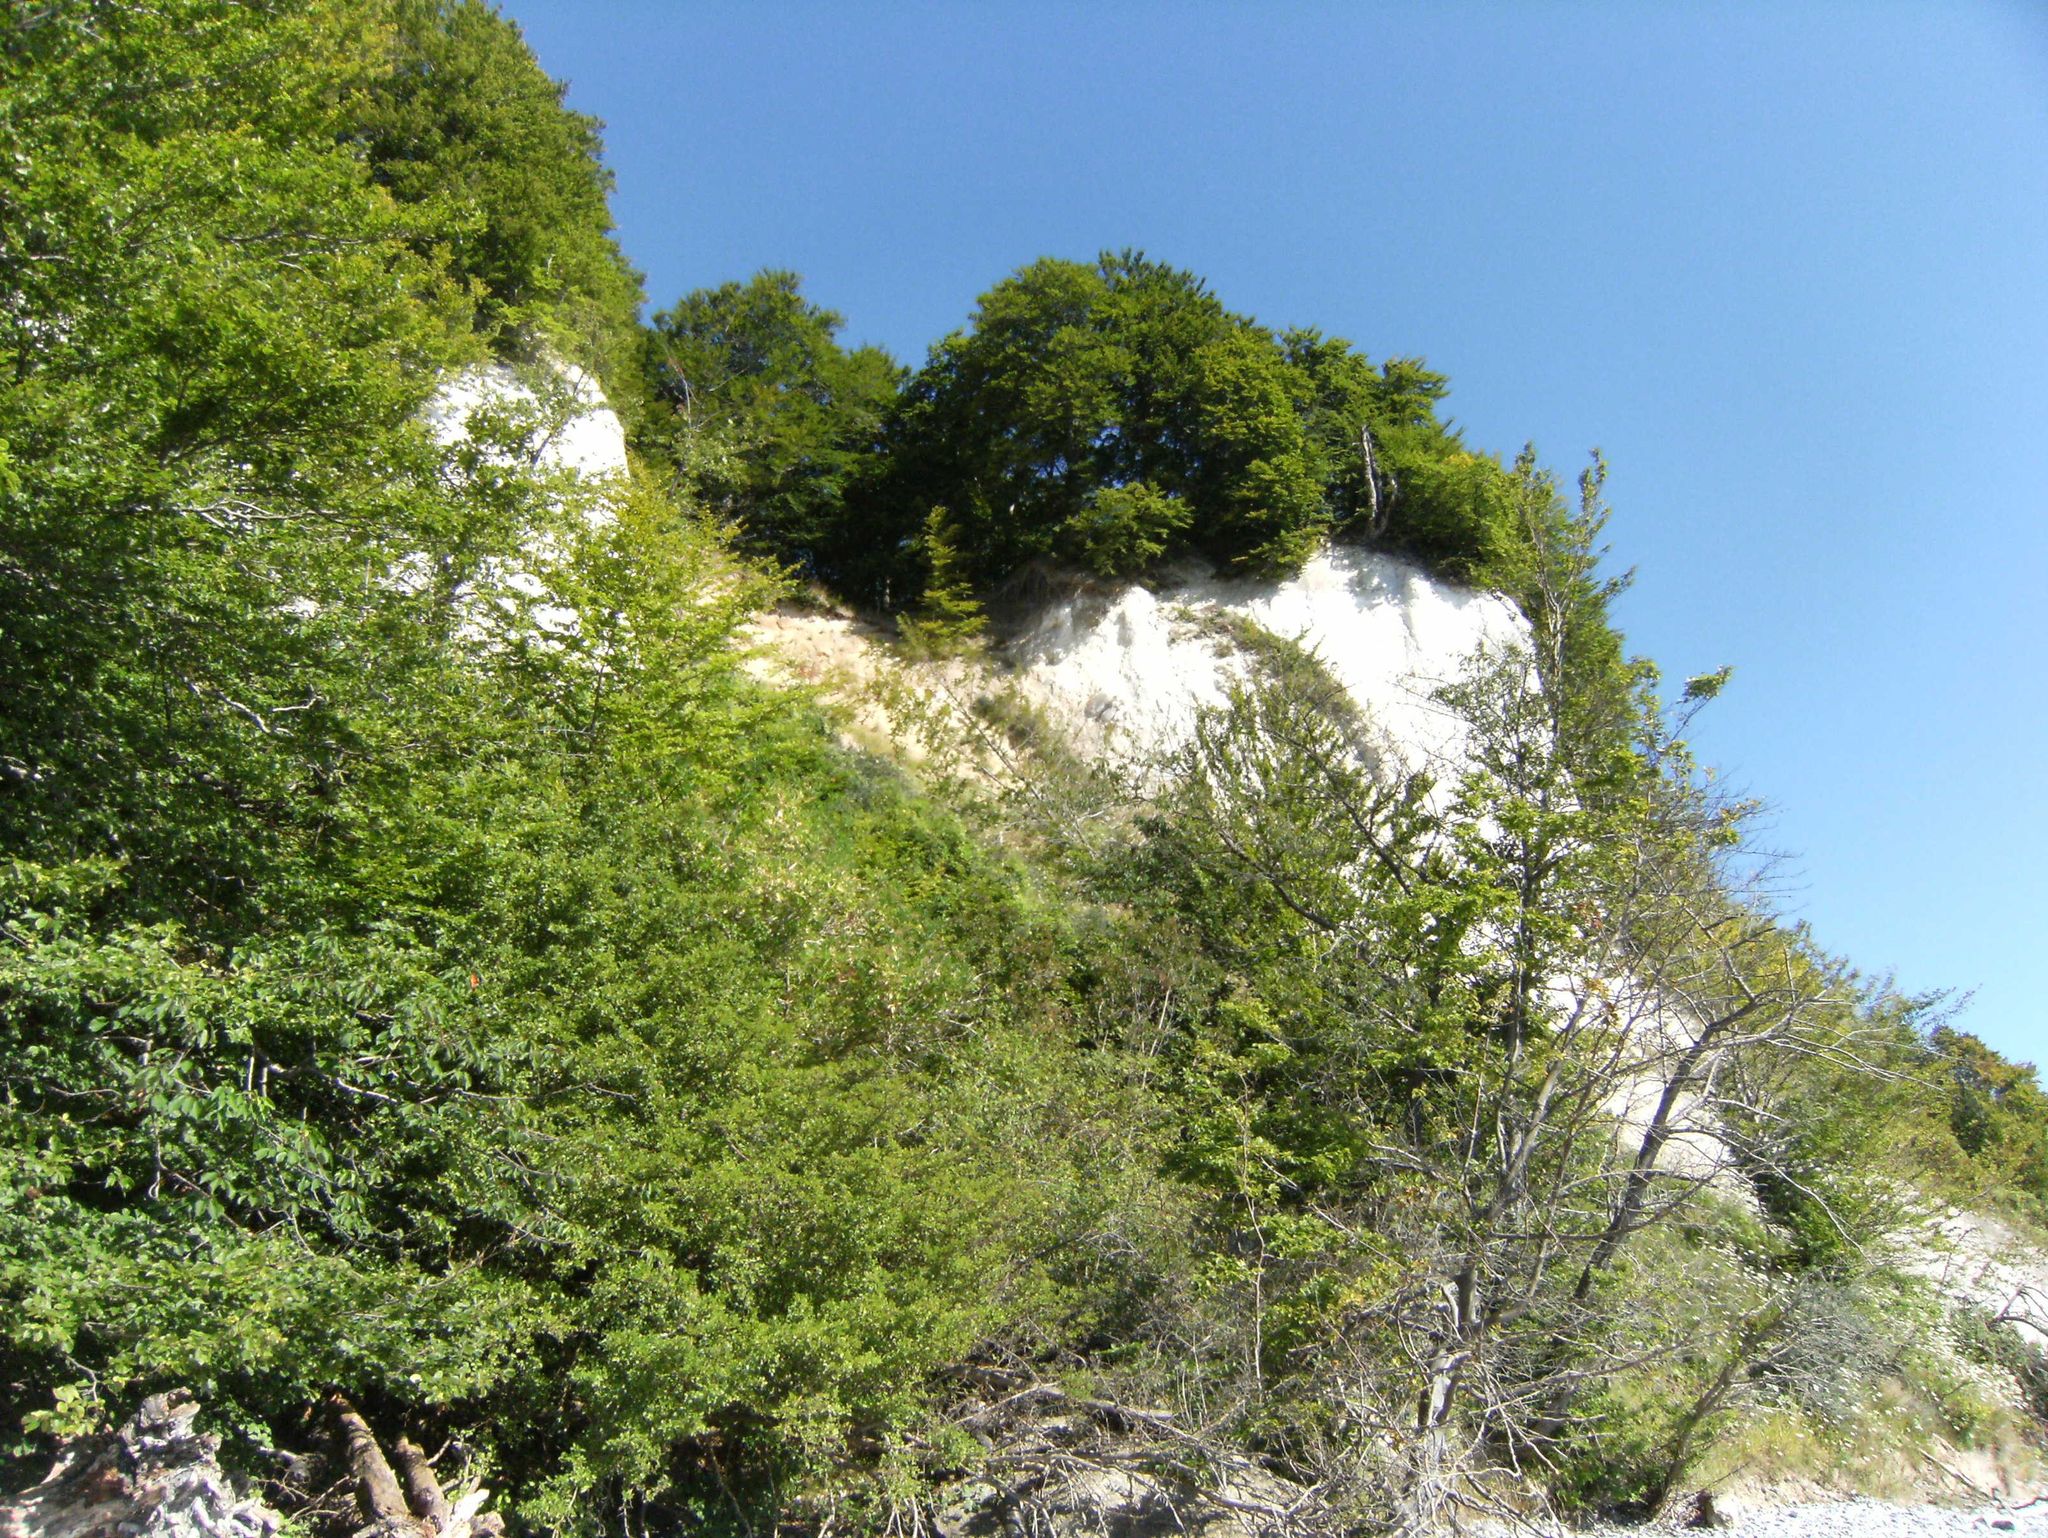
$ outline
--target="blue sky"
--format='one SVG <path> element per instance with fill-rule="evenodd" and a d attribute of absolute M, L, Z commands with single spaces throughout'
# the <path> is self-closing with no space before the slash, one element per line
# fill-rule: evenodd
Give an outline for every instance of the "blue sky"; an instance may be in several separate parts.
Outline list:
<path fill-rule="evenodd" d="M 1961 1023 L 2014 1055 L 2048 1060 L 2048 3 L 1470 4 L 714 4 L 664 0 L 507 0 L 573 105 L 605 119 L 620 234 L 655 303 L 771 265 L 798 269 L 812 298 L 845 314 L 848 334 L 915 362 L 1001 276 L 1032 258 L 1131 246 L 1205 275 L 1226 303 L 1272 324 L 1316 324 L 1378 355 L 1419 354 L 1452 378 L 1451 410 L 1474 443 L 1509 454 L 1527 440 L 1568 474 L 1596 444 L 1611 460 L 1614 564 L 1639 570 L 1619 613 L 1631 644 L 1675 677 L 1732 662 L 1737 679 L 1695 733 L 1702 755 L 1773 806 L 1770 842 L 1791 854 L 1791 906 L 1826 946 L 1912 990 L 1976 989 Z"/>

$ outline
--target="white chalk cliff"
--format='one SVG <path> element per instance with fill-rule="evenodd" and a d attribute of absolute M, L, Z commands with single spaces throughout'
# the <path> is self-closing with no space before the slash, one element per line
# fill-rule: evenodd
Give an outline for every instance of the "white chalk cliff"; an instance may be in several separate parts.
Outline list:
<path fill-rule="evenodd" d="M 433 438 L 451 453 L 451 473 L 464 473 L 461 450 L 482 445 L 478 468 L 529 475 L 552 509 L 581 519 L 587 527 L 601 527 L 613 517 L 610 499 L 623 485 L 629 466 L 623 426 L 594 377 L 586 369 L 545 357 L 523 369 L 501 361 L 466 370 L 444 381 L 427 404 L 423 419 Z M 560 601 L 554 573 L 566 554 L 558 531 L 529 528 L 517 556 L 488 560 L 462 592 L 465 632 L 482 644 L 501 644 L 517 636 L 542 639 L 572 634 L 580 622 L 573 606 Z M 395 580 L 408 580 L 402 567 Z"/>
<path fill-rule="evenodd" d="M 1460 723 L 1431 698 L 1436 688 L 1457 678 L 1481 649 L 1497 655 L 1528 640 L 1527 623 L 1508 599 L 1441 581 L 1399 557 L 1352 547 L 1329 547 L 1289 578 L 1228 581 L 1185 569 L 1158 586 L 1132 585 L 1055 600 L 1033 617 L 1001 652 L 1022 691 L 1086 750 L 1127 762 L 1143 764 L 1185 743 L 1201 710 L 1222 703 L 1227 685 L 1246 665 L 1209 619 L 1240 620 L 1309 649 L 1366 713 L 1383 749 L 1412 770 L 1455 764 L 1463 749 Z"/>
<path fill-rule="evenodd" d="M 548 358 L 523 369 L 501 361 L 466 370 L 445 381 L 429 401 L 424 418 L 435 439 L 449 447 L 509 428 L 524 444 L 524 453 L 508 452 L 503 459 L 548 476 L 568 475 L 593 485 L 628 472 L 624 427 L 593 376 L 582 367 Z"/>

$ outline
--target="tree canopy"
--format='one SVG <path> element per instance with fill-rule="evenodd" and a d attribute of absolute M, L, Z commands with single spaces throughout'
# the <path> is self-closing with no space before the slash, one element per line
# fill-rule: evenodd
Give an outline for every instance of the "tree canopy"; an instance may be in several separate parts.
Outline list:
<path fill-rule="evenodd" d="M 731 631 L 757 589 L 698 519 L 649 486 L 613 491 L 598 522 L 491 442 L 438 443 L 422 419 L 429 393 L 518 322 L 573 343 L 616 270 L 583 288 L 545 253 L 602 227 L 588 126 L 565 118 L 506 23 L 489 11 L 181 2 L 149 9 L 81 3 L 45 7 L 8 38 L 0 505 L 0 1279 L 8 1456 L 34 1453 L 150 1386 L 190 1386 L 245 1446 L 270 1445 L 325 1392 L 467 1436 L 495 1482 L 572 1526 L 599 1492 L 675 1490 L 713 1449 L 747 1479 L 784 1464 L 824 1425 L 896 1426 L 930 1370 L 996 1326 L 1005 1270 L 977 1238 L 1048 1217 L 981 1152 L 1031 1146 L 1070 1065 L 1025 1072 L 1043 943 L 1007 877 L 943 812 L 836 752 L 816 718 L 744 681 Z M 544 137 L 511 136 L 537 178 L 592 194 L 523 236 L 532 178 L 489 175 L 492 129 L 440 114 L 398 201 L 351 115 L 380 80 L 361 38 L 445 25 L 509 69 Z M 552 598 L 578 616 L 568 630 L 521 626 L 504 562 L 536 539 L 553 542 Z M 402 93 L 423 110 L 442 80 L 467 98 L 477 78 L 430 69 Z"/>
<path fill-rule="evenodd" d="M 964 567 L 985 587 L 1033 561 L 1125 578 L 1192 557 L 1247 574 L 1294 569 L 1331 535 L 1353 535 L 1412 552 L 1467 580 L 1502 582 L 1511 577 L 1518 535 L 1505 507 L 1506 478 L 1498 462 L 1468 452 L 1434 412 L 1445 382 L 1408 359 L 1374 367 L 1347 343 L 1309 330 L 1276 335 L 1228 308 L 1194 275 L 1127 250 L 1089 264 L 1043 258 L 983 294 L 969 328 L 941 341 L 906 384 L 885 428 L 870 473 L 855 488 L 831 572 L 856 593 L 908 603 L 919 588 L 915 535 L 935 507 L 943 509 Z"/>
<path fill-rule="evenodd" d="M 659 406 L 643 437 L 648 450 L 675 467 L 680 484 L 733 524 L 744 546 L 884 611 L 929 607 L 932 583 L 984 593 L 1034 563 L 1116 579 L 1139 577 L 1191 559 L 1242 575 L 1293 571 L 1329 538 L 1359 539 L 1405 553 L 1457 580 L 1519 592 L 1530 558 L 1505 466 L 1468 448 L 1437 412 L 1448 383 L 1412 358 L 1373 363 L 1349 343 L 1309 328 L 1276 333 L 1226 308 L 1198 276 L 1127 250 L 1086 263 L 1043 257 L 984 293 L 967 328 L 937 342 L 921 369 L 904 374 L 879 349 L 841 346 L 842 317 L 803 298 L 796 274 L 779 270 L 687 295 L 652 321 L 646 370 Z M 948 568 L 936 574 L 931 553 L 943 547 Z"/>
<path fill-rule="evenodd" d="M 847 491 L 875 446 L 882 418 L 894 398 L 901 372 L 883 351 L 868 346 L 847 351 L 838 343 L 841 316 L 803 300 L 795 273 L 768 270 L 747 281 L 694 292 L 653 317 L 649 335 L 649 378 L 663 411 L 648 429 L 658 448 L 677 465 L 683 484 L 706 507 L 732 522 L 746 548 L 812 571 L 820 552 L 835 542 Z"/>
<path fill-rule="evenodd" d="M 359 19 L 383 50 L 357 54 L 369 76 L 347 108 L 343 131 L 366 159 L 373 180 L 400 202 L 428 212 L 450 275 L 475 289 L 483 326 L 516 340 L 522 329 L 544 321 L 565 329 L 613 370 L 631 366 L 641 287 L 611 235 L 608 199 L 613 180 L 601 160 L 600 123 L 564 107 L 564 87 L 543 72 L 513 22 L 483 0 L 384 0 L 357 8 Z"/>

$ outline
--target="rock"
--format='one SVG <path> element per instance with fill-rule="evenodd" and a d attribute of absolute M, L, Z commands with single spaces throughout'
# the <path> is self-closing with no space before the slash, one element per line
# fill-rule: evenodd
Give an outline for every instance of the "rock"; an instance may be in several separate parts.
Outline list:
<path fill-rule="evenodd" d="M 1732 1520 L 1729 1514 L 1720 1507 L 1713 1492 L 1709 1490 L 1700 1490 L 1681 1509 L 1681 1519 L 1684 1526 L 1690 1528 L 1716 1528 L 1730 1526 Z"/>
<path fill-rule="evenodd" d="M 278 1513 L 238 1494 L 217 1461 L 219 1439 L 196 1431 L 197 1403 L 182 1389 L 147 1398 L 132 1418 L 114 1432 L 69 1443 L 44 1481 L 0 1505 L 0 1538 L 272 1538 L 283 1522 Z"/>
<path fill-rule="evenodd" d="M 1040 706 L 1087 754 L 1139 768 L 1188 742 L 1199 710 L 1218 705 L 1245 669 L 1231 627 L 1246 624 L 1315 651 L 1332 678 L 1371 719 L 1371 733 L 1384 755 L 1411 769 L 1429 768 L 1448 779 L 1464 760 L 1464 730 L 1430 697 L 1435 686 L 1457 680 L 1481 648 L 1497 658 L 1528 641 L 1528 624 L 1507 598 L 1441 581 L 1404 559 L 1351 546 L 1332 545 L 1310 558 L 1296 574 L 1280 579 L 1221 579 L 1190 565 L 1163 575 L 1156 585 L 1088 586 L 1035 606 L 1002 651 L 1027 699 Z"/>
<path fill-rule="evenodd" d="M 1739 1482 L 1703 1489 L 1668 1508 L 1672 1517 L 1686 1527 L 1706 1529 L 1729 1529 L 1749 1526 L 1770 1503 L 1761 1498 L 1755 1489 Z"/>
<path fill-rule="evenodd" d="M 427 427 L 441 443 L 452 446 L 467 440 L 474 413 L 497 413 L 530 430 L 527 461 L 530 468 L 553 475 L 569 471 L 584 481 L 599 482 L 628 474 L 629 462 L 623 426 L 592 374 L 557 357 L 546 356 L 522 369 L 500 362 L 470 369 L 445 379 L 425 408 Z"/>

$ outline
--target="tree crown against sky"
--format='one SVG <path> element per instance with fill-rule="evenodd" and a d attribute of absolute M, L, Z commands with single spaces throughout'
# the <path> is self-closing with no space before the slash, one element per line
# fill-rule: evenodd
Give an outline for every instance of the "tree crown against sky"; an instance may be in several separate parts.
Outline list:
<path fill-rule="evenodd" d="M 877 350 L 839 347 L 839 317 L 801 300 L 794 275 L 776 272 L 691 295 L 655 318 L 657 388 L 669 407 L 665 440 L 749 542 L 868 603 L 915 605 L 931 578 L 919 531 L 937 517 L 964 578 L 986 590 L 1033 561 L 1129 578 L 1196 556 L 1238 574 L 1291 571 L 1331 536 L 1370 539 L 1464 580 L 1513 588 L 1524 555 L 1500 462 L 1469 450 L 1435 412 L 1446 383 L 1413 359 L 1374 365 L 1344 341 L 1307 329 L 1277 335 L 1225 307 L 1198 276 L 1129 251 L 1087 264 L 1042 258 L 984 293 L 968 328 L 936 343 L 922 368 L 900 379 Z"/>

